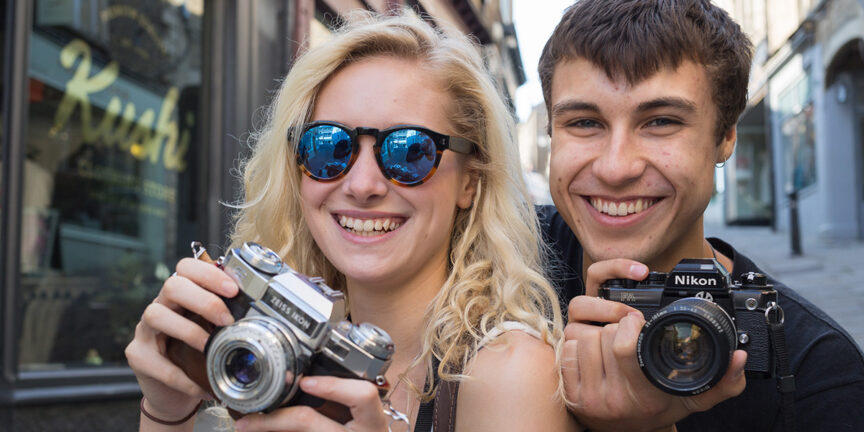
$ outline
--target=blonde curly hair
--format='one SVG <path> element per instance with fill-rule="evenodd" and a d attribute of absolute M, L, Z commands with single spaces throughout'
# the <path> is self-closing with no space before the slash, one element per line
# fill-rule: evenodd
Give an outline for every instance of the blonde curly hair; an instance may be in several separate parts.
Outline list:
<path fill-rule="evenodd" d="M 381 16 L 365 12 L 350 14 L 332 39 L 298 57 L 267 112 L 266 126 L 251 136 L 253 155 L 242 165 L 245 199 L 238 204 L 232 242 L 235 246 L 244 241 L 254 241 L 274 249 L 296 270 L 309 275 L 321 275 L 331 287 L 345 291 L 345 278 L 326 258 L 312 238 L 301 210 L 299 193 L 302 174 L 295 160 L 296 143 L 286 139 L 291 130 L 296 137 L 301 126 L 309 119 L 319 92 L 328 78 L 349 64 L 375 56 L 393 56 L 416 61 L 440 79 L 440 85 L 453 99 L 448 115 L 456 135 L 474 142 L 477 150 L 466 165 L 478 183 L 472 208 L 457 211 L 451 239 L 447 280 L 426 311 L 427 325 L 421 340 L 421 352 L 412 366 L 422 363 L 427 367 L 427 398 L 434 390 L 431 384 L 433 357 L 439 361 L 438 374 L 444 380 L 459 380 L 468 360 L 477 352 L 479 342 L 494 328 L 505 321 L 519 321 L 534 329 L 559 353 L 563 342 L 562 319 L 556 294 L 542 274 L 540 240 L 536 215 L 525 190 L 515 144 L 513 118 L 485 67 L 478 47 L 457 30 L 436 29 L 409 12 L 396 16 Z"/>

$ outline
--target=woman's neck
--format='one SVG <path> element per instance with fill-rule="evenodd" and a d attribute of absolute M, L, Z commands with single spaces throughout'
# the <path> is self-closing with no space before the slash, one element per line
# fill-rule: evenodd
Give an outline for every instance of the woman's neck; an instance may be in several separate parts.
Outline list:
<path fill-rule="evenodd" d="M 442 259 L 439 265 L 427 266 L 408 280 L 385 283 L 361 283 L 348 279 L 347 284 L 348 296 L 352 321 L 356 324 L 363 322 L 369 322 L 378 326 L 386 331 L 394 342 L 395 350 L 392 364 L 387 374 L 391 382 L 404 372 L 420 351 L 420 343 L 425 326 L 426 310 L 442 287 L 447 277 L 447 268 L 446 261 Z"/>

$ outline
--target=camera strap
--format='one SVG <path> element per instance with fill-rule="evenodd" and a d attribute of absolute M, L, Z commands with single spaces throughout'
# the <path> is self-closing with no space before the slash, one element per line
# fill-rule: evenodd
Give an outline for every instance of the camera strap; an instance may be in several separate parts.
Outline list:
<path fill-rule="evenodd" d="M 781 413 L 783 420 L 784 430 L 787 432 L 795 432 L 794 398 L 795 384 L 795 378 L 791 370 L 786 342 L 784 327 L 784 316 L 783 311 L 777 303 L 771 302 L 765 314 L 769 328 L 769 333 L 776 360 L 775 365 L 775 372 L 777 379 L 777 389 L 780 394 L 781 404 Z"/>
<path fill-rule="evenodd" d="M 433 357 L 433 385 L 437 386 L 434 398 L 421 404 L 419 408 L 415 424 L 414 432 L 453 432 L 455 428 L 455 416 L 459 382 L 443 381 L 439 379 L 437 370 L 440 363 L 438 359 Z M 428 381 L 424 390 L 428 390 L 429 386 Z"/>

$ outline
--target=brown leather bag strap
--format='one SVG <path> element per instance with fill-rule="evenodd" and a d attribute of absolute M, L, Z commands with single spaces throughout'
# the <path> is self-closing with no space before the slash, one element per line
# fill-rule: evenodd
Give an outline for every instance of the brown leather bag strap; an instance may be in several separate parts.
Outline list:
<path fill-rule="evenodd" d="M 433 432 L 452 432 L 455 430 L 456 408 L 458 393 L 459 382 L 439 380 L 434 400 L 433 423 L 434 427 Z"/>

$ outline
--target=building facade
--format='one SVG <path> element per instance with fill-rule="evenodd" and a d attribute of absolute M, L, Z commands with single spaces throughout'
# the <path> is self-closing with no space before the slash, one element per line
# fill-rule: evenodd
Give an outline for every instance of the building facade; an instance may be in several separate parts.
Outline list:
<path fill-rule="evenodd" d="M 728 223 L 765 223 L 783 231 L 792 229 L 790 208 L 797 204 L 800 231 L 828 241 L 864 238 L 864 2 L 856 0 L 728 0 L 724 4 L 753 40 L 755 51 L 748 108 L 740 119 L 738 131 L 739 139 L 735 153 L 725 168 L 726 187 L 725 216 Z"/>
<path fill-rule="evenodd" d="M 299 51 L 326 38 L 339 16 L 357 8 L 392 13 L 406 7 L 440 25 L 455 26 L 477 38 L 504 95 L 512 95 L 524 79 L 508 0 L 26 0 L 1 0 L 2 78 L 0 82 L 0 347 L 0 430 L 136 430 L 140 391 L 122 353 L 142 312 L 181 258 L 190 255 L 189 242 L 200 239 L 210 250 L 221 251 L 227 242 L 231 204 L 239 198 L 238 163 L 247 152 L 250 134 L 262 120 L 260 113 Z"/>

